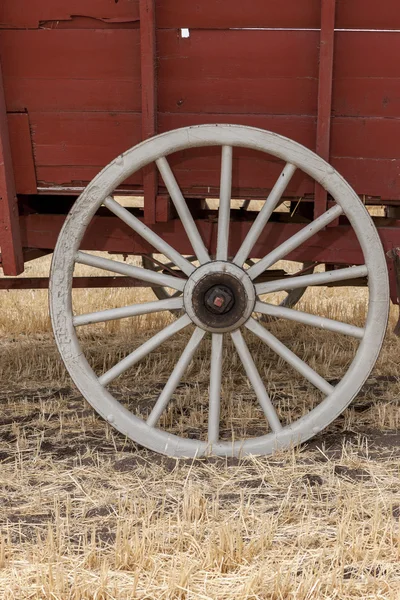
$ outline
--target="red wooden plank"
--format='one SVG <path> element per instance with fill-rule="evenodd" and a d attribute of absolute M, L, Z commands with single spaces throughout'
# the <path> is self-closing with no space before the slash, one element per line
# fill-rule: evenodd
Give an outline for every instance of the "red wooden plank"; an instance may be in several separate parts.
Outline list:
<path fill-rule="evenodd" d="M 192 81 L 199 77 L 217 78 L 221 76 L 225 79 L 235 77 L 259 78 L 263 73 L 266 78 L 283 77 L 318 77 L 318 53 L 319 33 L 310 31 L 193 31 L 189 38 L 182 38 L 173 31 L 158 31 L 160 66 L 164 78 L 181 74 L 181 78 L 188 78 Z"/>
<path fill-rule="evenodd" d="M 89 111 L 108 110 L 116 111 L 121 110 L 141 111 L 140 76 L 140 36 L 138 30 L 121 30 L 79 31 L 67 30 L 58 31 L 40 30 L 38 31 L 3 31 L 0 37 L 0 51 L 4 61 L 4 73 L 7 107 L 9 111 L 85 110 Z"/>
<path fill-rule="evenodd" d="M 359 194 L 387 199 L 400 200 L 400 160 L 389 159 L 383 160 L 344 158 L 331 157 L 331 162 L 348 181 Z M 216 175 L 218 167 L 217 160 L 206 165 L 200 166 L 195 164 L 190 169 L 190 163 L 185 166 L 176 167 L 176 173 L 182 187 L 187 195 L 204 197 L 218 195 L 219 185 Z M 49 167 L 44 166 L 36 168 L 39 185 L 60 186 L 84 186 L 97 175 L 101 167 Z M 256 178 L 251 181 L 250 189 L 245 190 L 242 185 L 243 197 L 265 197 L 267 191 L 271 186 L 277 173 L 273 170 L 261 174 L 259 165 L 253 165 L 252 169 L 257 170 Z M 297 183 L 296 179 L 288 191 L 295 195 L 313 194 L 313 185 L 306 180 Z M 142 192 L 141 175 L 139 173 L 130 180 L 138 192 Z M 251 178 L 250 164 L 246 164 L 249 171 L 248 182 Z M 240 196 L 236 187 L 234 195 Z M 265 186 L 264 190 L 259 187 Z"/>
<path fill-rule="evenodd" d="M 330 144 L 332 101 L 332 84 L 334 52 L 334 37 L 336 5 L 336 0 L 322 0 L 320 44 L 319 71 L 318 108 L 317 130 L 316 153 L 329 163 L 330 157 Z M 316 184 L 315 188 L 314 211 L 314 218 L 317 218 L 325 212 L 327 207 L 327 192 L 320 184 Z"/>
<path fill-rule="evenodd" d="M 0 47 L 4 62 L 4 77 L 29 77 L 43 79 L 70 79 L 74 77 L 77 79 L 104 80 L 111 77 L 117 80 L 124 80 L 133 77 L 140 78 L 140 38 L 138 29 L 130 30 L 93 30 L 89 31 L 71 30 L 6 31 L 1 32 Z"/>
<path fill-rule="evenodd" d="M 316 115 L 317 111 L 317 97 L 318 83 L 316 78 L 268 78 L 246 79 L 245 77 L 211 78 L 198 76 L 197 80 L 178 78 L 163 78 L 160 82 L 159 105 L 160 111 L 167 113 L 179 113 L 183 112 L 196 113 L 203 112 L 205 122 L 209 113 L 241 114 Z"/>
<path fill-rule="evenodd" d="M 400 29 L 400 13 L 398 0 L 370 0 L 338 0 L 337 18 L 337 27 L 349 29 L 384 29 L 388 30 L 395 29 Z"/>
<path fill-rule="evenodd" d="M 348 226 L 340 226 L 333 228 L 329 228 L 317 234 L 289 255 L 287 259 L 300 261 L 311 260 L 337 264 L 363 264 L 363 257 L 360 246 L 353 229 Z M 152 250 L 139 236 L 132 236 L 132 231 L 116 217 L 95 217 L 90 224 L 81 246 L 81 249 L 117 252 L 145 253 Z M 65 217 L 61 215 L 30 215 L 21 217 L 21 229 L 24 245 L 34 248 L 38 246 L 53 249 Z M 299 224 L 268 223 L 251 253 L 254 258 L 261 257 L 301 229 L 305 225 Z M 180 220 L 174 219 L 166 229 L 164 222 L 155 225 L 151 228 L 183 254 L 191 254 L 191 248 Z M 252 221 L 231 221 L 230 254 L 234 255 L 251 226 Z M 394 221 L 391 227 L 382 227 L 378 229 L 385 251 L 400 245 L 400 221 Z M 213 233 L 217 224 L 210 221 L 198 219 L 196 224 L 204 240 L 216 239 Z M 213 244 L 210 249 L 215 252 Z"/>
<path fill-rule="evenodd" d="M 140 0 L 140 23 L 141 45 L 141 75 L 142 79 L 141 83 L 142 93 L 142 136 L 143 140 L 147 139 L 155 135 L 157 131 L 157 90 L 156 57 L 156 33 L 155 0 Z M 144 210 L 145 222 L 152 225 L 156 220 L 156 200 L 158 188 L 158 175 L 155 163 L 143 168 L 144 202 Z"/>
<path fill-rule="evenodd" d="M 162 31 L 158 33 L 159 55 L 159 105 L 162 112 L 189 112 L 245 114 L 249 113 L 272 114 L 316 114 L 317 103 L 318 55 L 319 32 L 305 32 L 193 31 L 190 39 L 181 39 L 173 31 Z M 400 53 L 400 33 L 336 32 L 333 111 L 337 115 L 372 116 L 400 116 L 400 75 L 397 58 Z"/>
<path fill-rule="evenodd" d="M 332 136 L 331 155 L 337 157 L 342 157 L 382 159 L 396 159 L 400 158 L 400 119 L 372 118 L 352 118 L 338 117 L 334 119 L 332 131 Z"/>
<path fill-rule="evenodd" d="M 400 50 L 400 31 L 396 32 L 356 32 L 337 32 L 337 43 L 335 57 L 335 69 L 334 76 L 338 78 L 398 78 L 400 74 L 397 56 Z"/>
<path fill-rule="evenodd" d="M 13 164 L 16 188 L 16 192 L 20 194 L 36 194 L 37 190 L 35 169 L 30 130 L 29 119 L 27 113 L 14 113 L 8 115 L 8 121 L 12 160 Z"/>
<path fill-rule="evenodd" d="M 319 36 L 317 32 L 257 31 L 193 31 L 190 38 L 181 38 L 173 31 L 158 31 L 159 63 L 159 103 L 161 112 L 211 112 L 281 114 L 316 114 L 318 66 L 318 46 Z"/>
<path fill-rule="evenodd" d="M 15 187 L 15 183 L 10 144 L 6 108 L 5 103 L 1 65 L 0 62 L 0 241 L 1 263 L 5 275 L 18 275 L 23 271 L 24 265 L 22 247 L 19 226 L 18 207 Z"/>
<path fill-rule="evenodd" d="M 357 78 L 335 79 L 333 86 L 333 112 L 338 116 L 348 116 L 361 117 L 365 116 L 395 118 L 400 118 L 400 77 L 391 79 L 387 78 Z"/>
<path fill-rule="evenodd" d="M 279 0 L 255 0 L 246 3 L 241 0 L 204 0 L 200 3 L 193 3 L 186 0 L 157 0 L 157 17 L 160 28 L 192 28 L 215 29 L 265 27 L 308 28 L 319 28 L 321 20 L 321 0 L 311 0 L 307 2 L 299 2 L 299 0 L 287 0 L 283 3 Z M 400 14 L 398 0 L 382 0 L 378 2 L 374 0 L 338 0 L 338 28 L 373 29 L 400 29 Z"/>
<path fill-rule="evenodd" d="M 67 187 L 85 187 L 100 171 L 106 165 L 84 166 L 70 166 L 58 165 L 52 166 L 40 165 L 36 167 L 37 175 L 38 187 L 43 188 L 48 187 L 52 188 L 62 186 Z M 142 191 L 142 172 L 139 172 L 127 180 L 126 184 L 136 186 Z M 60 194 L 63 191 L 59 190 Z"/>
<path fill-rule="evenodd" d="M 141 139 L 141 124 L 140 115 L 135 113 L 123 113 L 115 115 L 107 113 L 32 113 L 30 117 L 36 160 L 38 181 L 54 184 L 71 184 L 78 181 L 89 180 L 104 166 L 122 152 Z M 400 195 L 398 172 L 400 156 L 400 147 L 397 141 L 400 137 L 400 119 L 364 119 L 335 117 L 332 126 L 332 161 L 335 165 L 340 159 L 341 169 L 355 186 L 358 193 L 397 199 Z M 161 114 L 159 118 L 160 132 L 193 124 L 210 123 L 237 123 L 271 130 L 296 140 L 311 149 L 315 149 L 316 124 L 315 118 L 282 116 L 211 114 L 205 118 L 204 114 Z M 193 191 L 201 187 L 218 186 L 218 165 L 216 159 L 211 158 L 207 163 L 190 163 L 190 154 L 184 153 L 185 160 L 177 167 L 184 187 Z M 241 166 L 241 187 L 265 190 L 270 184 L 270 180 L 255 161 L 249 160 Z M 140 184 L 140 178 L 138 173 L 133 182 Z"/>
<path fill-rule="evenodd" d="M 335 66 L 334 71 L 334 92 L 333 107 L 335 115 L 390 117 L 400 117 L 400 71 L 397 57 L 400 52 L 400 33 L 364 32 L 337 32 L 336 37 Z"/>
<path fill-rule="evenodd" d="M 35 79 L 12 77 L 6 78 L 6 99 L 7 107 L 10 112 L 21 112 L 25 109 L 31 112 L 68 110 L 67 111 L 104 111 L 121 112 L 132 111 L 137 112 L 141 111 L 140 95 L 140 79 L 132 76 L 130 80 L 116 80 L 111 77 L 106 80 L 98 80 L 84 79 L 80 80 L 68 79 Z"/>
<path fill-rule="evenodd" d="M 320 0 L 310 0 L 306 3 L 295 0 L 287 0 L 283 3 L 279 0 L 253 0 L 247 3 L 242 0 L 205 0 L 195 3 L 184 0 L 157 0 L 157 18 L 158 26 L 164 28 L 191 28 L 218 29 L 256 27 L 269 27 L 318 28 L 320 23 Z"/>
<path fill-rule="evenodd" d="M 94 166 L 103 167 L 120 154 L 141 141 L 141 117 L 139 113 L 64 113 L 30 113 L 32 135 L 37 166 Z"/>
<path fill-rule="evenodd" d="M 196 31 L 187 39 L 179 39 L 173 31 L 161 31 L 158 36 L 160 63 L 159 101 L 162 112 L 205 112 L 280 114 L 315 114 L 317 98 L 316 90 L 318 71 L 318 32 L 220 32 Z M 0 48 L 3 56 L 8 111 L 86 110 L 139 111 L 141 106 L 140 77 L 140 43 L 138 31 L 4 31 L 0 37 Z M 348 32 L 337 34 L 334 93 L 334 109 L 336 114 L 383 116 L 398 116 L 400 79 L 396 59 L 400 52 L 400 34 Z M 93 52 L 86 52 L 89 45 Z"/>
<path fill-rule="evenodd" d="M 37 28 L 41 22 L 69 20 L 73 16 L 84 16 L 107 21 L 126 22 L 134 22 L 139 20 L 138 0 L 84 0 L 28 0 L 2 0 L 0 7 L 0 27 L 19 28 Z"/>
<path fill-rule="evenodd" d="M 400 200 L 400 159 L 380 159 L 351 158 L 347 157 L 343 158 L 332 156 L 331 163 L 347 180 L 360 196 L 362 195 L 380 197 L 385 200 Z"/>
<path fill-rule="evenodd" d="M 254 0 L 250 3 L 245 3 L 241 0 L 204 0 L 200 3 L 193 3 L 186 0 L 157 0 L 156 6 L 158 26 L 164 28 L 196 28 L 217 29 L 257 27 L 319 28 L 320 24 L 321 7 L 320 0 L 310 0 L 306 3 L 295 0 L 287 0 L 283 3 L 279 0 Z M 37 28 L 40 22 L 69 20 L 74 16 L 84 16 L 111 22 L 136 22 L 139 18 L 139 0 L 53 0 L 29 0 L 2 0 L 0 7 L 0 27 L 21 28 Z M 378 3 L 374 0 L 338 0 L 338 28 L 372 29 L 400 29 L 400 13 L 398 9 L 398 0 L 382 0 Z"/>

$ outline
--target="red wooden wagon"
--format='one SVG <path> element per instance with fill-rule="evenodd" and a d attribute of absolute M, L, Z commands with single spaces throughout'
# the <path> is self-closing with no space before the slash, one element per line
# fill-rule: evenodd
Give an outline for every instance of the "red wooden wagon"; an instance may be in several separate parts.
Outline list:
<path fill-rule="evenodd" d="M 96 410 L 119 430 L 149 448 L 172 455 L 263 453 L 308 439 L 329 424 L 353 399 L 374 367 L 385 333 L 389 302 L 399 303 L 400 203 L 400 13 L 397 0 L 286 0 L 200 0 L 2 0 L 0 7 L 0 232 L 1 266 L 7 276 L 23 273 L 25 261 L 54 251 L 50 283 L 51 312 L 56 339 L 64 361 L 78 388 Z M 95 374 L 82 354 L 75 329 L 79 326 L 157 311 L 174 311 L 177 319 L 101 376 Z M 193 334 L 146 420 L 137 418 L 112 396 L 107 385 L 175 333 L 194 323 Z M 360 341 L 353 363 L 337 386 L 325 380 L 270 332 L 264 316 L 292 320 L 353 337 Z M 181 438 L 157 426 L 190 360 L 206 335 L 212 336 L 207 437 L 202 439 Z M 298 421 L 281 423 L 242 334 L 243 328 L 254 333 L 323 394 L 323 400 Z M 228 335 L 233 341 L 267 421 L 265 435 L 237 441 L 220 439 L 219 426 L 223 347 Z M 369 285 L 369 309 L 365 327 L 358 327 L 292 309 L 305 288 L 314 285 Z M 151 302 L 83 315 L 72 315 L 72 286 L 152 286 L 158 298 Z M 73 278 L 75 262 L 115 272 L 119 278 Z M 282 258 L 304 263 L 304 269 L 294 277 L 270 268 Z M 2 287 L 46 287 L 49 281 L 10 277 L 1 281 Z M 115 199 L 116 195 L 144 196 L 144 209 L 128 209 Z M 143 268 L 112 259 L 113 253 L 143 255 Z M 287 299 L 279 306 L 266 302 L 264 294 L 287 289 Z M 367 205 L 382 206 L 384 216 L 371 219 Z M 246 210 L 252 199 L 265 201 L 260 212 Z M 290 213 L 276 212 L 283 201 L 292 203 Z M 206 198 L 219 198 L 218 210 L 210 210 Z M 110 253 L 110 259 L 87 253 L 96 250 Z M 326 264 L 324 272 L 312 272 L 316 263 Z M 241 209 L 231 206 L 232 197 L 242 201 Z M 169 262 L 157 261 L 154 253 L 163 254 Z"/>

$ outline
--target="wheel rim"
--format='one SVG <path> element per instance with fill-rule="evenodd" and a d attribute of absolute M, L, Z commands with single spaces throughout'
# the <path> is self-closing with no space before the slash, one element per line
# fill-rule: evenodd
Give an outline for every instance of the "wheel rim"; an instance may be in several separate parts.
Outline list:
<path fill-rule="evenodd" d="M 328 164 L 308 149 L 282 136 L 261 130 L 242 126 L 206 125 L 172 131 L 142 143 L 116 159 L 91 182 L 73 207 L 62 229 L 53 257 L 50 285 L 50 304 L 53 327 L 57 344 L 70 375 L 83 395 L 101 415 L 122 433 L 139 443 L 156 451 L 175 456 L 200 456 L 209 452 L 220 455 L 267 454 L 278 448 L 305 441 L 323 429 L 337 417 L 356 395 L 371 371 L 379 354 L 386 328 L 389 302 L 387 267 L 378 234 L 365 208 L 347 182 Z M 228 257 L 229 219 L 233 146 L 246 147 L 273 155 L 285 161 L 286 166 L 233 262 L 240 269 L 248 257 L 255 242 L 296 169 L 300 169 L 325 187 L 337 204 L 322 216 L 275 249 L 246 271 L 253 282 L 259 274 L 341 214 L 346 215 L 358 238 L 365 260 L 364 266 L 291 278 L 291 289 L 368 275 L 369 305 L 366 324 L 363 329 L 256 301 L 255 312 L 292 319 L 343 333 L 361 339 L 360 345 L 349 369 L 335 389 L 296 356 L 251 316 L 242 326 L 251 331 L 326 395 L 319 405 L 295 422 L 283 427 L 255 367 L 240 328 L 226 334 L 212 333 L 208 442 L 182 438 L 154 427 L 158 417 L 167 405 L 184 369 L 189 363 L 205 335 L 205 329 L 197 327 L 156 403 L 148 423 L 132 414 L 113 397 L 105 386 L 119 374 L 165 340 L 192 322 L 187 313 L 152 338 L 136 351 L 98 378 L 83 355 L 75 329 L 85 318 L 73 317 L 71 293 L 74 262 L 107 269 L 113 264 L 113 271 L 184 291 L 185 280 L 140 269 L 79 252 L 79 247 L 87 226 L 102 203 L 129 224 L 160 252 L 165 254 L 190 278 L 194 271 L 193 265 L 149 230 L 109 196 L 128 177 L 148 163 L 156 162 L 202 268 L 211 261 L 208 252 L 197 230 L 165 157 L 179 150 L 203 146 L 222 146 L 221 192 L 218 225 L 217 261 L 224 262 Z M 221 359 L 224 335 L 230 335 L 272 431 L 265 435 L 244 440 L 222 442 L 218 440 L 221 378 Z M 182 309 L 182 298 L 175 298 L 139 308 L 112 309 L 113 319 L 158 310 Z M 255 284 L 256 295 L 285 289 L 287 282 L 280 281 Z M 103 311 L 101 321 L 111 316 L 109 311 Z M 95 322 L 85 315 L 86 322 Z"/>

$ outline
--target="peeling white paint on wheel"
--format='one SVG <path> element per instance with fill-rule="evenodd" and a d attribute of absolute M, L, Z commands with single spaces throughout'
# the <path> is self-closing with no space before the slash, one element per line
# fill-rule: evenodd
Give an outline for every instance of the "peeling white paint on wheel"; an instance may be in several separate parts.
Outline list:
<path fill-rule="evenodd" d="M 172 131 L 142 143 L 120 156 L 100 173 L 87 187 L 73 207 L 64 224 L 53 257 L 50 285 L 50 303 L 52 323 L 57 344 L 69 373 L 82 394 L 103 417 L 124 435 L 153 450 L 174 456 L 200 456 L 210 452 L 219 455 L 269 454 L 277 449 L 307 440 L 331 423 L 346 407 L 358 392 L 372 370 L 380 351 L 386 329 L 389 304 L 389 289 L 386 262 L 378 234 L 368 213 L 351 187 L 332 167 L 308 149 L 284 137 L 258 129 L 233 125 L 204 125 Z M 177 151 L 202 146 L 246 147 L 273 155 L 302 170 L 322 185 L 336 201 L 350 221 L 359 241 L 364 255 L 370 294 L 369 310 L 361 342 L 353 362 L 343 379 L 318 406 L 302 418 L 292 424 L 260 437 L 234 442 L 216 442 L 214 438 L 211 445 L 206 442 L 178 437 L 151 426 L 135 416 L 122 406 L 99 381 L 83 354 L 78 341 L 73 323 L 71 292 L 74 262 L 86 229 L 97 210 L 118 185 L 144 166 Z M 237 343 L 241 345 L 238 328 L 233 334 Z M 196 233 L 190 224 L 190 232 L 194 239 Z M 268 409 L 266 395 L 263 401 Z M 215 428 L 211 428 L 216 439 Z M 325 327 L 326 322 L 318 321 Z"/>

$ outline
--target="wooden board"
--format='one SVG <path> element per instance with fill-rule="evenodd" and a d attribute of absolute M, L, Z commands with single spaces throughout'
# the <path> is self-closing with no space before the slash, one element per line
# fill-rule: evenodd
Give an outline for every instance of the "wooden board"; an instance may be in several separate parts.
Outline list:
<path fill-rule="evenodd" d="M 87 181 L 106 164 L 140 139 L 141 133 L 140 115 L 132 113 L 113 115 L 106 113 L 32 113 L 30 117 L 35 149 L 38 181 L 69 184 L 74 181 Z M 340 169 L 361 194 L 380 195 L 400 199 L 399 172 L 400 146 L 396 142 L 400 135 L 400 120 L 382 119 L 334 118 L 332 128 L 332 161 L 335 165 L 340 159 Z M 206 122 L 213 123 L 234 122 L 270 130 L 292 138 L 310 148 L 315 150 L 316 119 L 311 117 L 209 114 Z M 183 187 L 197 189 L 218 186 L 218 161 L 210 157 L 208 164 L 190 161 L 186 152 L 182 163 L 176 165 L 178 178 Z M 159 118 L 159 128 L 161 132 L 180 127 L 204 122 L 204 114 L 166 114 L 160 113 Z M 250 162 L 240 168 L 242 188 L 267 189 L 273 179 L 261 169 L 254 172 Z M 140 183 L 139 175 L 133 182 Z"/>
<path fill-rule="evenodd" d="M 186 0 L 157 0 L 156 13 L 158 28 L 184 28 L 220 29 L 235 28 L 274 28 L 278 27 L 293 28 L 320 28 L 321 0 L 310 0 L 303 2 L 296 0 L 253 0 L 247 3 L 242 0 L 203 0 L 199 2 L 190 2 Z M 99 27 L 104 23 L 118 24 L 134 23 L 139 20 L 138 0 L 50 0 L 2 0 L 0 7 L 0 28 L 37 28 L 41 25 L 48 26 L 50 21 L 56 27 L 74 19 L 84 17 L 99 21 Z M 397 0 L 337 0 L 337 27 L 356 29 L 400 29 L 400 13 Z"/>
<path fill-rule="evenodd" d="M 325 228 L 286 257 L 295 261 L 314 260 L 330 263 L 362 264 L 363 260 L 361 249 L 353 229 L 347 226 Z M 105 251 L 144 253 L 150 250 L 148 244 L 139 236 L 133 234 L 131 229 L 116 217 L 94 217 L 81 244 L 82 249 Z M 63 215 L 29 215 L 21 218 L 22 233 L 24 246 L 53 249 L 64 220 Z M 270 223 L 266 226 L 253 250 L 254 257 L 261 257 L 299 231 L 304 226 L 300 224 Z M 190 244 L 179 219 L 175 219 L 166 227 L 165 223 L 156 224 L 152 229 L 183 254 L 190 254 L 191 250 Z M 249 230 L 252 222 L 236 221 L 231 224 L 230 246 L 229 251 L 232 256 L 236 253 L 242 241 Z M 399 245 L 400 230 L 399 221 L 394 221 L 392 227 L 381 227 L 380 234 L 384 249 L 388 250 Z M 215 253 L 216 222 L 197 219 L 196 224 L 204 240 L 211 241 L 210 250 Z"/>
<path fill-rule="evenodd" d="M 91 113 L 66 112 L 60 113 L 30 113 L 32 136 L 35 150 L 36 166 L 104 166 L 118 155 L 137 143 L 141 140 L 141 126 L 140 113 L 120 113 L 116 114 L 95 112 Z"/>
<path fill-rule="evenodd" d="M 13 163 L 16 192 L 19 194 L 36 194 L 37 190 L 35 168 L 30 129 L 29 118 L 26 113 L 14 113 L 8 115 L 8 124 L 12 159 Z"/>
<path fill-rule="evenodd" d="M 0 36 L 0 54 L 3 58 L 7 108 L 9 112 L 24 111 L 82 110 L 95 111 L 141 111 L 140 76 L 140 39 L 138 30 L 118 30 L 71 30 L 3 31 Z"/>
<path fill-rule="evenodd" d="M 315 115 L 317 108 L 318 51 L 319 37 L 317 32 L 257 31 L 194 31 L 189 39 L 178 38 L 173 31 L 161 31 L 159 35 L 160 60 L 159 65 L 159 96 L 160 110 L 164 112 L 242 113 Z M 397 58 L 400 54 L 400 33 L 338 32 L 336 36 L 334 80 L 333 115 L 400 117 L 400 70 Z"/>
<path fill-rule="evenodd" d="M 187 39 L 179 37 L 172 31 L 158 31 L 159 61 L 159 107 L 162 112 L 201 112 L 205 113 L 220 112 L 242 114 L 260 113 L 265 114 L 316 114 L 318 66 L 318 49 L 319 37 L 317 32 L 257 31 L 201 31 L 197 30 Z"/>
<path fill-rule="evenodd" d="M 263 32 L 233 31 L 227 32 L 195 31 L 189 39 L 179 38 L 174 31 L 161 31 L 158 36 L 159 60 L 159 105 L 162 112 L 242 113 L 315 115 L 317 102 L 318 32 Z M 4 31 L 0 37 L 0 52 L 3 57 L 7 107 L 10 112 L 33 111 L 141 111 L 140 76 L 140 43 L 138 30 L 82 31 L 78 30 L 44 31 Z M 333 111 L 336 115 L 400 117 L 400 71 L 397 58 L 400 52 L 400 34 L 347 32 L 336 34 Z"/>
<path fill-rule="evenodd" d="M 200 28 L 207 29 L 284 27 L 289 28 L 319 28 L 321 17 L 321 0 L 310 0 L 303 2 L 296 0 L 254 0 L 247 2 L 240 0 L 204 0 L 194 3 L 187 0 L 157 0 L 157 21 L 159 27 L 176 28 Z M 398 0 L 337 0 L 337 28 L 374 29 L 400 29 L 400 14 Z"/>
<path fill-rule="evenodd" d="M 126 22 L 134 22 L 139 20 L 138 0 L 83 0 L 28 0 L 2 0 L 0 7 L 0 27 L 7 28 L 38 28 L 40 24 L 50 21 L 57 21 L 70 20 L 75 16 L 83 16 L 102 21 L 110 21 L 115 23 Z"/>

